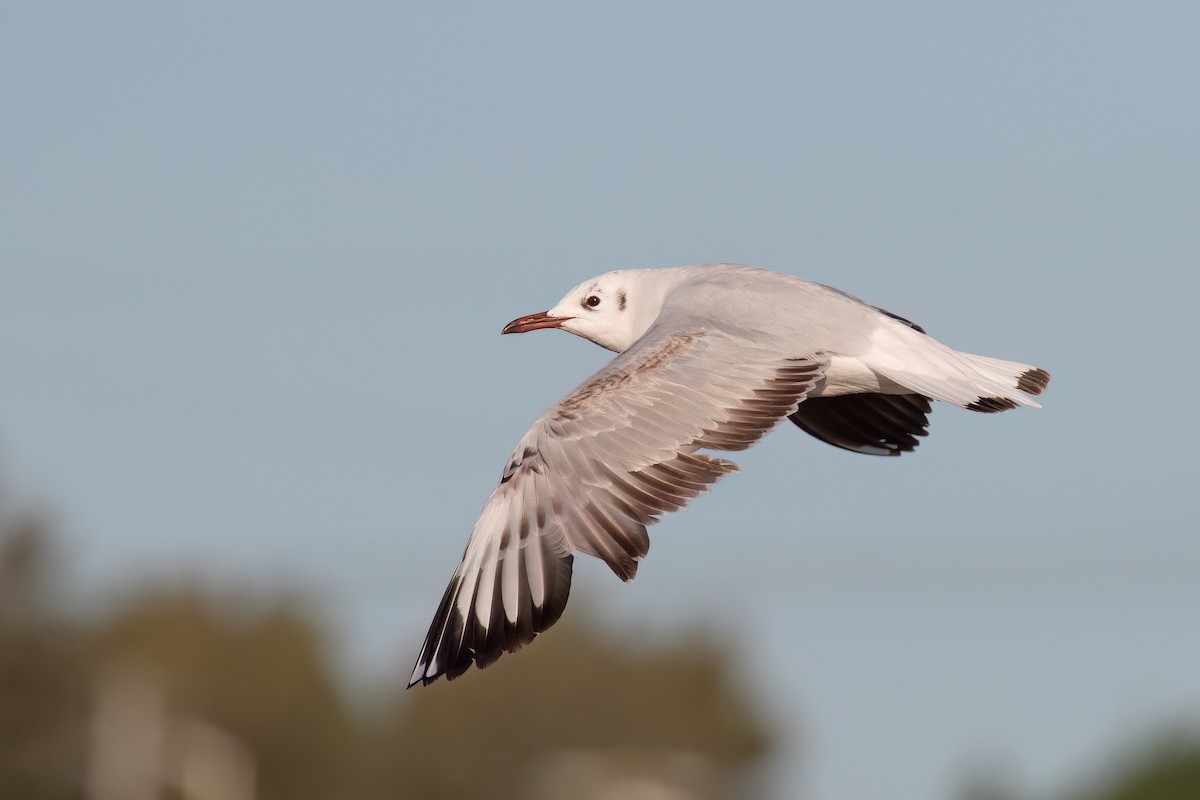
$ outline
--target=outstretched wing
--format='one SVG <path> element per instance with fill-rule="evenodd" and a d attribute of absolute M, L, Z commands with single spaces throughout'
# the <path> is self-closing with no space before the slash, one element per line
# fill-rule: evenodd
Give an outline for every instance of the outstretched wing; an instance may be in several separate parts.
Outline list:
<path fill-rule="evenodd" d="M 792 413 L 822 375 L 827 360 L 820 353 L 798 358 L 770 349 L 749 348 L 719 332 L 666 332 L 652 328 L 642 339 L 545 412 L 520 442 L 483 510 L 428 632 L 409 685 L 462 674 L 470 665 L 487 666 L 505 652 L 514 652 L 558 620 L 568 599 L 574 550 L 599 557 L 623 580 L 633 579 L 638 561 L 650 548 L 646 525 L 683 506 L 737 466 L 699 450 L 745 450 Z"/>

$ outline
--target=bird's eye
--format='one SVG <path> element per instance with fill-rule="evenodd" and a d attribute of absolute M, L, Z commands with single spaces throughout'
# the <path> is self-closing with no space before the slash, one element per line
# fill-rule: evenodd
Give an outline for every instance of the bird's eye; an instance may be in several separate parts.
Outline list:
<path fill-rule="evenodd" d="M 587 297 L 585 301 L 585 305 L 590 308 L 595 308 L 601 303 L 601 298 L 596 295 L 592 295 Z"/>

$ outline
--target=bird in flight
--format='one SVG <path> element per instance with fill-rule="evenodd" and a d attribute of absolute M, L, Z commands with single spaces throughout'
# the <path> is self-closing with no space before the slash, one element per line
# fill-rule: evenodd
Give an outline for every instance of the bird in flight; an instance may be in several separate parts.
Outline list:
<path fill-rule="evenodd" d="M 737 465 L 711 453 L 746 449 L 787 418 L 819 440 L 858 453 L 896 457 L 915 448 L 926 432 L 931 399 L 979 412 L 1000 412 L 1039 404 L 1030 398 L 1048 387 L 1049 373 L 1029 365 L 961 352 L 939 342 L 914 323 L 827 286 L 748 266 L 716 264 L 610 272 L 579 284 L 550 310 L 515 319 L 503 328 L 504 335 L 558 327 L 618 353 L 614 359 L 543 413 L 517 445 L 475 526 L 422 646 L 409 685 L 459 676 L 473 664 L 482 668 L 526 645 L 558 620 L 568 600 L 575 551 L 601 558 L 622 580 L 631 580 L 649 548 L 648 525 L 705 492 Z"/>

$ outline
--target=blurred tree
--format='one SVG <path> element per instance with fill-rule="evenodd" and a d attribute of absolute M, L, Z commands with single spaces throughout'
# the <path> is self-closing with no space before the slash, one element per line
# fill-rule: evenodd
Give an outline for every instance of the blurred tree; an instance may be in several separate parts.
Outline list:
<path fill-rule="evenodd" d="M 1160 737 L 1148 745 L 1132 749 L 1126 754 L 1115 759 L 1116 763 L 1122 765 L 1116 772 L 1105 776 L 1095 787 L 1073 795 L 1074 800 L 1200 800 L 1200 740 L 1195 733 L 1172 733 Z"/>
<path fill-rule="evenodd" d="M 139 590 L 108 617 L 74 616 L 60 606 L 52 538 L 39 515 L 15 515 L 0 504 L 0 799 L 55 800 L 97 797 L 96 752 L 106 677 L 133 664 L 153 687 L 152 692 L 110 692 L 119 705 L 130 698 L 163 717 L 194 750 L 249 764 L 255 800 L 399 800 L 403 798 L 584 798 L 590 787 L 605 787 L 610 796 L 668 796 L 660 787 L 670 782 L 676 797 L 713 798 L 736 795 L 737 780 L 767 752 L 770 734 L 741 691 L 725 650 L 709 641 L 633 644 L 608 640 L 578 620 L 562 624 L 526 652 L 453 682 L 415 689 L 365 715 L 348 706 L 333 675 L 326 639 L 304 605 L 283 597 L 268 602 L 229 592 L 217 594 L 183 586 Z M 1086 790 L 1062 794 L 1063 800 L 1200 800 L 1200 736 L 1184 732 L 1119 755 Z M 973 797 L 1016 798 L 1000 772 L 969 787 Z M 176 788 L 153 787 L 154 799 L 182 796 Z"/>
<path fill-rule="evenodd" d="M 302 603 L 180 586 L 133 589 L 108 616 L 72 616 L 58 604 L 50 538 L 44 524 L 31 517 L 0 524 L 0 799 L 36 800 L 181 797 L 181 741 L 248 763 L 255 800 L 560 797 L 564 779 L 575 797 L 583 797 L 579 776 L 587 772 L 598 786 L 614 773 L 671 780 L 697 798 L 726 797 L 731 781 L 766 750 L 767 733 L 734 684 L 724 650 L 704 641 L 639 648 L 610 642 L 581 624 L 561 626 L 528 652 L 456 682 L 400 694 L 400 698 L 358 714 L 345 700 L 334 676 L 322 631 Z"/>
<path fill-rule="evenodd" d="M 1180 730 L 1160 735 L 1147 743 L 1126 745 L 1083 781 L 1084 788 L 1055 794 L 1061 800 L 1200 800 L 1200 735 L 1195 731 Z M 958 796 L 964 800 L 1016 800 L 1028 796 L 1017 792 L 1003 773 L 991 768 L 975 770 Z"/>
<path fill-rule="evenodd" d="M 700 641 L 649 648 L 610 642 L 578 622 L 562 623 L 517 658 L 507 657 L 485 671 L 471 672 L 451 684 L 444 682 L 408 691 L 394 734 L 397 739 L 395 785 L 408 788 L 410 798 L 521 798 L 539 781 L 538 771 L 552 767 L 555 755 L 589 754 L 628 764 L 631 758 L 659 760 L 665 767 L 687 756 L 697 761 L 717 784 L 701 796 L 727 797 L 738 776 L 766 752 L 769 735 L 731 673 L 727 651 Z M 575 797 L 588 796 L 579 785 Z"/>
<path fill-rule="evenodd" d="M 255 610 L 256 602 L 227 596 L 218 601 L 195 589 L 171 589 L 140 592 L 96 634 L 97 665 L 133 665 L 156 675 L 172 717 L 200 720 L 232 736 L 249 752 L 253 762 L 258 797 L 303 800 L 355 796 L 348 789 L 355 784 L 362 733 L 343 702 L 328 664 L 322 635 L 299 605 L 279 602 Z"/>
<path fill-rule="evenodd" d="M 85 647 L 79 630 L 54 613 L 50 543 L 43 520 L 33 515 L 13 517 L 0 508 L 0 797 L 39 800 L 79 797 L 82 764 L 88 678 L 82 659 Z"/>

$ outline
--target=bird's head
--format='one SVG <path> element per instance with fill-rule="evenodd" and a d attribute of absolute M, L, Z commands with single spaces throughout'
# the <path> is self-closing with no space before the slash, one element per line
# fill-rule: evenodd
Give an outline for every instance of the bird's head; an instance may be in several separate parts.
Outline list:
<path fill-rule="evenodd" d="M 646 273 L 661 272 L 646 270 L 621 270 L 607 273 L 584 282 L 572 289 L 553 307 L 547 311 L 518 318 L 504 327 L 502 334 L 521 333 L 543 328 L 559 328 L 587 339 L 610 350 L 621 352 L 627 349 L 642 336 L 659 315 L 667 287 Z"/>

